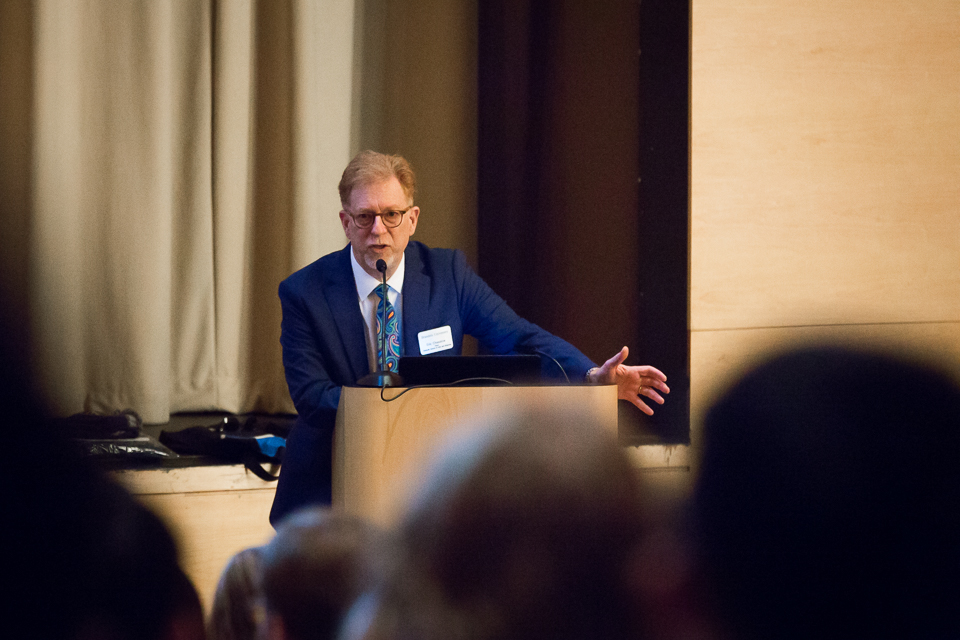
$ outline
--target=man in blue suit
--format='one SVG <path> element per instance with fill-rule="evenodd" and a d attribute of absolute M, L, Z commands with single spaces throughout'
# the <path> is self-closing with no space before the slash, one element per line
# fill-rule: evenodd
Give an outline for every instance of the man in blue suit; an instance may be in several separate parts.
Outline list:
<path fill-rule="evenodd" d="M 376 313 L 381 276 L 376 263 L 384 260 L 390 300 L 400 320 L 401 349 L 405 355 L 460 355 L 464 335 L 473 335 L 485 350 L 497 354 L 541 352 L 557 360 L 571 380 L 576 379 L 597 384 L 617 384 L 619 397 L 629 400 L 647 414 L 653 413 L 642 397 L 663 404 L 661 393 L 669 393 L 665 376 L 654 367 L 622 365 L 628 354 L 626 347 L 599 367 L 569 343 L 520 318 L 467 264 L 461 251 L 429 248 L 410 239 L 416 230 L 420 211 L 414 204 L 415 176 L 404 158 L 366 151 L 355 157 L 345 169 L 339 187 L 342 209 L 339 214 L 349 246 L 325 256 L 288 277 L 278 288 L 282 307 L 281 341 L 286 380 L 299 417 L 288 439 L 284 462 L 270 519 L 275 524 L 287 513 L 306 504 L 330 503 L 332 436 L 341 389 L 377 369 Z"/>

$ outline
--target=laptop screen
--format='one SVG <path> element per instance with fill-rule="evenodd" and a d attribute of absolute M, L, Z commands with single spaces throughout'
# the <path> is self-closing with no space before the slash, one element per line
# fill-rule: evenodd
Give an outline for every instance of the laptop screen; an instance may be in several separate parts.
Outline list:
<path fill-rule="evenodd" d="M 523 385 L 539 384 L 541 377 L 541 358 L 536 355 L 482 355 L 480 356 L 404 356 L 400 358 L 398 370 L 403 380 L 403 386 L 438 385 L 452 384 L 461 381 L 463 385 L 486 386 L 508 383 Z"/>

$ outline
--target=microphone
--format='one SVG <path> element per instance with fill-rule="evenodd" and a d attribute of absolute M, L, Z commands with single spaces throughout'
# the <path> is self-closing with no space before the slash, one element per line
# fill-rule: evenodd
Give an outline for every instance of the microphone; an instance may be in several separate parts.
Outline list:
<path fill-rule="evenodd" d="M 391 386 L 402 386 L 403 382 L 401 377 L 395 372 L 387 371 L 385 361 L 386 357 L 385 344 L 386 318 L 381 315 L 378 322 L 380 329 L 378 337 L 379 346 L 378 371 L 370 373 L 357 381 L 358 386 L 386 387 Z M 383 313 L 385 313 L 388 296 L 388 287 L 386 281 L 387 263 L 382 259 L 378 259 L 375 265 L 377 270 L 381 275 L 381 294 L 384 300 Z"/>
<path fill-rule="evenodd" d="M 385 336 L 385 318 L 381 316 L 379 324 L 380 328 L 378 337 L 379 343 L 379 353 L 378 368 L 380 372 L 386 371 Z M 384 301 L 388 300 L 388 290 L 386 282 L 387 263 L 382 259 L 378 259 L 376 263 L 376 269 L 381 275 L 381 295 Z M 386 307 L 386 301 L 383 306 L 385 313 Z"/>

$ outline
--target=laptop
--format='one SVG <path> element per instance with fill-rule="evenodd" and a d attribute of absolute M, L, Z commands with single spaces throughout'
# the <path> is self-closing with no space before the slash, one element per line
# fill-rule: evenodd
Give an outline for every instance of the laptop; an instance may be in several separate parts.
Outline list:
<path fill-rule="evenodd" d="M 491 386 L 501 384 L 534 385 L 540 382 L 542 365 L 540 356 L 534 355 L 480 355 L 478 356 L 403 356 L 399 359 L 398 371 L 403 380 L 403 386 L 440 385 L 450 385 L 456 383 L 465 386 Z"/>

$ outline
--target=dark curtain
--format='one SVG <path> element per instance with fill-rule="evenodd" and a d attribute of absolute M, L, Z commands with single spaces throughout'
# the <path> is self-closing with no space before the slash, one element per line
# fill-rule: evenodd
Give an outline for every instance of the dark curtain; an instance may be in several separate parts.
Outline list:
<path fill-rule="evenodd" d="M 642 309 L 650 303 L 643 285 L 661 267 L 644 253 L 646 227 L 640 215 L 641 130 L 640 4 L 635 0 L 576 1 L 521 0 L 481 0 L 479 4 L 478 113 L 478 269 L 486 281 L 522 316 L 573 343 L 599 364 L 627 345 L 632 349 L 627 364 L 651 364 L 666 371 L 673 391 L 667 405 L 650 420 L 629 404 L 621 402 L 621 435 L 628 443 L 688 442 L 688 348 L 668 359 L 648 347 L 659 338 Z M 672 295 L 686 305 L 686 281 Z M 686 264 L 686 244 L 680 254 L 670 259 Z M 686 313 L 679 320 L 686 341 Z M 686 223 L 686 204 L 679 213 Z"/>

